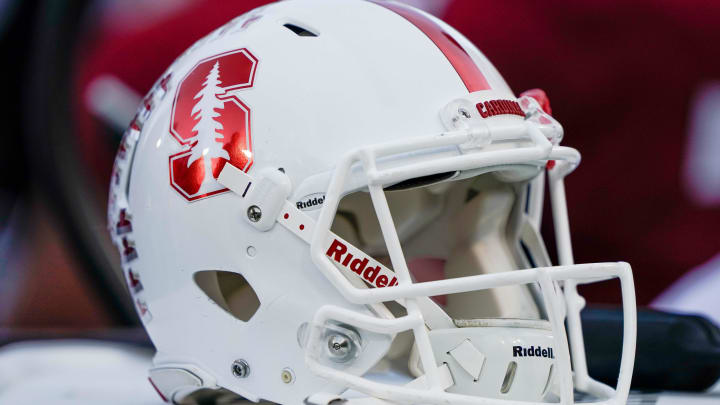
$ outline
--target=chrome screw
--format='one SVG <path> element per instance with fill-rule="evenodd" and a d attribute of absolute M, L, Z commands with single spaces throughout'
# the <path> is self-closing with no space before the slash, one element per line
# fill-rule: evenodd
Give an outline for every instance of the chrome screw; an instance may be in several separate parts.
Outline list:
<path fill-rule="evenodd" d="M 328 338 L 328 347 L 330 355 L 332 360 L 336 362 L 344 362 L 350 359 L 354 353 L 354 346 L 350 339 L 346 336 L 341 334 L 331 334 Z"/>
<path fill-rule="evenodd" d="M 250 373 L 250 366 L 244 359 L 239 359 L 234 361 L 231 368 L 234 375 L 239 378 L 247 378 Z"/>
<path fill-rule="evenodd" d="M 248 219 L 253 222 L 257 222 L 261 219 L 262 215 L 262 214 L 260 207 L 253 205 L 248 208 L 247 213 Z"/>
<path fill-rule="evenodd" d="M 469 112 L 465 109 L 463 108 L 459 108 L 458 111 L 459 114 L 463 117 L 467 119 L 471 118 L 471 116 Z"/>

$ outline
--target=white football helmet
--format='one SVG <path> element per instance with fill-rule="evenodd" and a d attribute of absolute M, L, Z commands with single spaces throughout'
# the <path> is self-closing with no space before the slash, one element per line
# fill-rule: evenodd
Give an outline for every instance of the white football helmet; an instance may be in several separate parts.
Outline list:
<path fill-rule="evenodd" d="M 288 0 L 262 7 L 239 17 L 200 40 L 174 62 L 149 93 L 120 145 L 110 191 L 109 220 L 111 234 L 121 253 L 128 286 L 143 323 L 158 350 L 149 378 L 164 399 L 177 402 L 197 392 L 231 392 L 253 401 L 323 404 L 342 399 L 353 404 L 507 404 L 534 402 L 573 403 L 573 389 L 585 392 L 608 404 L 624 403 L 629 391 L 635 347 L 636 314 L 632 276 L 628 263 L 573 264 L 563 179 L 580 162 L 578 151 L 559 145 L 563 133 L 540 90 L 517 98 L 490 62 L 461 34 L 433 16 L 397 2 L 354 0 Z M 624 343 L 617 387 L 611 388 L 588 377 L 579 314 L 585 304 L 575 285 L 618 277 L 624 305 Z M 552 266 L 539 231 L 547 171 L 560 266 Z"/>

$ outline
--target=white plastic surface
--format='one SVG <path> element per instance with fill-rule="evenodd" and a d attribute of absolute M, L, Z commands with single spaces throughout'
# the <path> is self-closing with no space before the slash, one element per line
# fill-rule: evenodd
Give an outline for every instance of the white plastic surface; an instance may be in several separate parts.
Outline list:
<path fill-rule="evenodd" d="M 165 399 L 172 400 L 176 400 L 175 395 L 180 391 L 188 390 L 192 391 L 203 386 L 203 381 L 197 376 L 186 369 L 173 367 L 162 367 L 160 368 L 152 368 L 149 372 L 149 379 L 152 384 Z"/>
<path fill-rule="evenodd" d="M 11 344 L 0 348 L 0 404 L 11 405 L 159 405 L 164 403 L 147 380 L 147 371 L 151 364 L 151 352 L 147 350 L 139 350 L 126 345 L 86 340 L 64 340 L 60 341 L 31 341 Z"/>
<path fill-rule="evenodd" d="M 278 216 L 282 210 L 292 188 L 288 176 L 282 171 L 268 167 L 259 171 L 256 181 L 250 186 L 243 200 L 243 207 L 246 213 L 253 207 L 258 207 L 261 212 L 261 217 L 257 222 L 253 222 L 246 216 L 251 225 L 262 231 L 269 231 L 275 224 Z"/>
<path fill-rule="evenodd" d="M 481 352 L 467 339 L 459 345 L 447 352 L 474 380 L 478 379 L 482 370 L 485 360 L 485 355 Z"/>

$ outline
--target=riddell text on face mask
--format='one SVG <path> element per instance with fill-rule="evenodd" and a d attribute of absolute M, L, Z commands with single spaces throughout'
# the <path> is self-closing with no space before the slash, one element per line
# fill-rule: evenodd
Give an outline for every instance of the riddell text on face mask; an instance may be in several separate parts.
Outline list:
<path fill-rule="evenodd" d="M 371 259 L 366 256 L 360 258 L 361 251 L 357 250 L 354 258 L 353 253 L 348 252 L 348 246 L 338 239 L 334 239 L 326 253 L 326 255 L 339 264 L 357 274 L 365 281 L 376 287 L 384 287 L 397 285 L 397 277 L 384 274 L 380 265 L 368 265 Z"/>

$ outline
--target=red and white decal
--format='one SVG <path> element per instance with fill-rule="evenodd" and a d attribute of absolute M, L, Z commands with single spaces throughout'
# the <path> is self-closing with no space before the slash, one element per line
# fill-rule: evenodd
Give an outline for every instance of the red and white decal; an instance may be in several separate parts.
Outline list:
<path fill-rule="evenodd" d="M 247 49 L 243 48 L 207 58 L 199 61 L 178 84 L 173 106 L 169 131 L 175 140 L 188 148 L 169 157 L 170 185 L 188 201 L 193 201 L 228 191 L 215 180 L 227 161 L 244 171 L 248 171 L 253 162 L 250 123 L 250 109 L 233 91 L 252 87 L 258 61 Z"/>
<path fill-rule="evenodd" d="M 132 218 L 125 208 L 121 208 L 119 212 L 118 220 L 115 225 L 115 230 L 117 235 L 122 235 L 127 233 L 132 232 Z"/>
<path fill-rule="evenodd" d="M 145 323 L 149 323 L 153 318 L 148 308 L 148 306 L 147 302 L 140 298 L 136 298 L 135 302 L 137 309 L 138 312 L 141 318 Z"/>
<path fill-rule="evenodd" d="M 144 288 L 140 280 L 139 274 L 135 272 L 131 269 L 128 269 L 127 273 L 128 279 L 128 284 L 132 292 L 135 294 L 142 292 Z"/>
<path fill-rule="evenodd" d="M 459 43 L 447 32 L 438 24 L 430 18 L 413 8 L 401 4 L 382 1 L 376 1 L 372 0 L 372 2 L 388 9 L 401 16 L 421 30 L 439 49 L 445 56 L 457 72 L 469 92 L 472 92 L 491 89 L 485 77 L 471 57 Z"/>
<path fill-rule="evenodd" d="M 126 237 L 122 238 L 121 256 L 124 263 L 128 263 L 138 258 L 138 254 L 135 245 L 134 241 Z"/>

